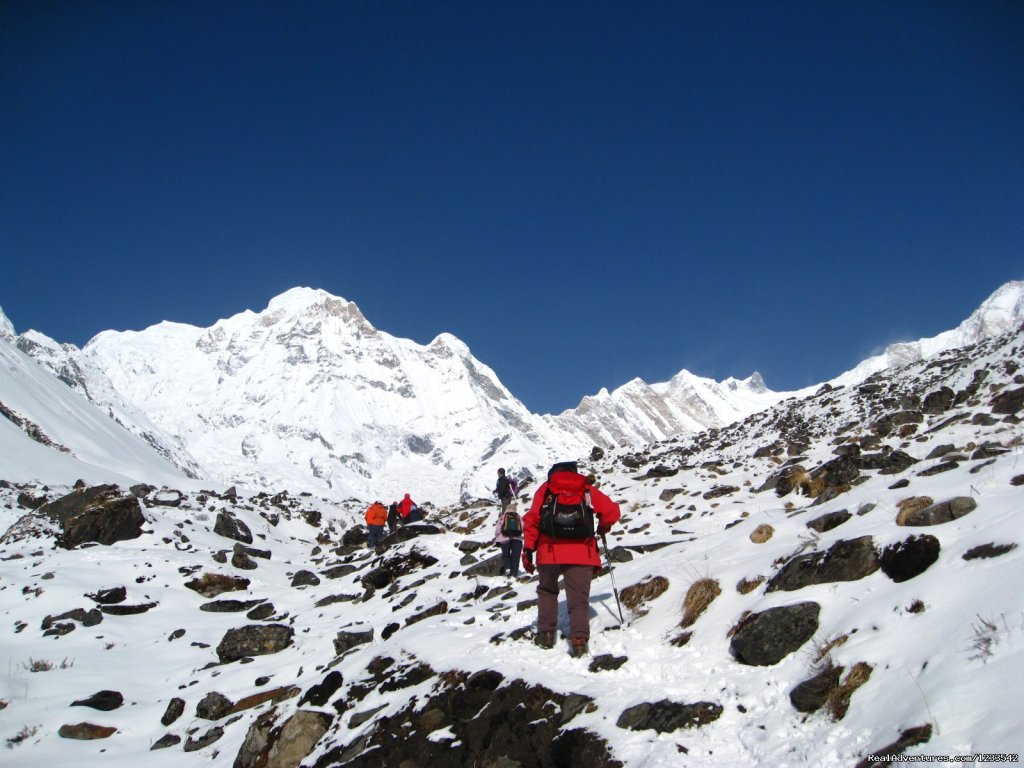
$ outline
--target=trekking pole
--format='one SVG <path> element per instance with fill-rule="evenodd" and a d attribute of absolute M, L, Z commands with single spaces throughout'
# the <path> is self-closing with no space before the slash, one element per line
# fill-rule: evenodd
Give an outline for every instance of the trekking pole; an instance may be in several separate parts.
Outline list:
<path fill-rule="evenodd" d="M 622 613 L 619 595 L 614 577 L 614 569 L 613 569 L 605 534 L 601 532 L 601 539 L 604 546 L 606 559 L 608 563 L 609 572 L 611 579 L 614 594 L 616 602 L 621 625 L 625 624 Z"/>

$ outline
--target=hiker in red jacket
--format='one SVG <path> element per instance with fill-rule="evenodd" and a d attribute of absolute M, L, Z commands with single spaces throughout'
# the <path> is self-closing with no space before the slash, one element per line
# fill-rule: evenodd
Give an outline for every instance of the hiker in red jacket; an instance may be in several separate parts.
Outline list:
<path fill-rule="evenodd" d="M 406 493 L 399 505 L 399 512 L 401 517 L 401 521 L 403 525 L 421 521 L 423 520 L 423 516 L 422 512 L 416 504 L 411 498 L 409 493 Z"/>
<path fill-rule="evenodd" d="M 530 508 L 523 520 L 524 536 L 523 567 L 529 573 L 538 572 L 538 621 L 535 642 L 546 649 L 554 647 L 558 610 L 558 584 L 560 576 L 564 580 L 570 625 L 571 652 L 574 657 L 588 654 L 589 628 L 589 597 L 592 578 L 601 565 L 596 536 L 605 534 L 620 517 L 619 505 L 587 482 L 587 478 L 577 472 L 577 462 L 562 462 L 551 467 L 547 481 L 538 488 Z M 559 521 L 573 513 L 584 521 L 572 527 Z M 586 512 L 581 512 L 581 505 L 592 507 L 593 517 L 588 521 Z M 551 498 L 557 500 L 557 505 L 550 503 Z"/>

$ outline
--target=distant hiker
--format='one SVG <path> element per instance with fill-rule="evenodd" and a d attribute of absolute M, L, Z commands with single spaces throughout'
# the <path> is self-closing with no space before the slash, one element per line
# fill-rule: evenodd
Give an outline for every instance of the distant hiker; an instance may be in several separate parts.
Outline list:
<path fill-rule="evenodd" d="M 384 526 L 387 520 L 388 514 L 387 510 L 380 501 L 375 501 L 367 510 L 365 514 L 365 519 L 368 531 L 368 546 L 375 549 L 379 544 L 383 535 Z"/>
<path fill-rule="evenodd" d="M 400 517 L 399 505 L 397 501 L 393 501 L 388 508 L 387 521 L 387 525 L 390 533 L 394 533 L 398 528 Z"/>
<path fill-rule="evenodd" d="M 523 567 L 529 573 L 538 572 L 538 617 L 536 643 L 545 649 L 554 647 L 558 615 L 558 585 L 560 576 L 564 581 L 570 626 L 571 652 L 573 656 L 584 656 L 589 652 L 589 600 L 591 581 L 601 562 L 596 537 L 607 532 L 620 516 L 619 505 L 588 482 L 586 477 L 578 473 L 576 462 L 563 462 L 552 466 L 548 474 L 548 480 L 539 487 L 523 520 L 524 534 Z"/>
<path fill-rule="evenodd" d="M 504 513 L 507 508 L 516 498 L 518 491 L 518 487 L 514 480 L 508 477 L 504 468 L 497 469 L 498 477 L 494 492 L 498 498 L 501 506 L 501 512 Z"/>
<path fill-rule="evenodd" d="M 523 524 L 514 501 L 504 507 L 499 514 L 495 528 L 494 541 L 499 544 L 502 554 L 502 576 L 508 576 L 512 578 L 518 578 L 521 553 L 523 548 Z"/>
<path fill-rule="evenodd" d="M 406 493 L 399 505 L 399 510 L 402 524 L 405 525 L 423 520 L 423 514 L 421 510 L 411 498 L 409 493 Z"/>

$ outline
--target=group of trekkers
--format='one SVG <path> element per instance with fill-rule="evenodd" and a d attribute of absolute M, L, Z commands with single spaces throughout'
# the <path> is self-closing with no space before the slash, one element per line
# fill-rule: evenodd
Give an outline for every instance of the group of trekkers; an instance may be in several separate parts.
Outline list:
<path fill-rule="evenodd" d="M 534 643 L 547 650 L 555 646 L 558 614 L 559 579 L 564 584 L 569 622 L 570 654 L 575 657 L 589 654 L 589 602 L 591 582 L 602 564 L 596 538 L 602 538 L 620 517 L 619 505 L 595 487 L 593 478 L 579 474 L 577 462 L 562 462 L 551 466 L 547 480 L 536 490 L 529 511 L 520 519 L 517 508 L 518 487 L 500 468 L 494 492 L 499 499 L 500 509 L 494 537 L 502 552 L 502 575 L 518 578 L 520 561 L 527 575 L 538 574 L 537 598 L 538 612 Z"/>
<path fill-rule="evenodd" d="M 406 493 L 401 501 L 394 501 L 386 508 L 379 500 L 370 505 L 365 514 L 368 536 L 367 544 L 369 548 L 376 549 L 383 538 L 385 525 L 390 533 L 394 533 L 400 525 L 406 525 L 423 520 L 423 513 L 419 506 L 411 499 L 410 494 Z"/>
<path fill-rule="evenodd" d="M 569 622 L 570 655 L 577 657 L 589 654 L 589 600 L 592 579 L 602 566 L 598 542 L 620 518 L 620 506 L 596 487 L 594 478 L 580 473 L 576 462 L 559 462 L 550 467 L 546 481 L 539 486 L 525 515 L 518 514 L 519 489 L 516 480 L 500 468 L 494 492 L 501 508 L 494 529 L 494 540 L 502 548 L 501 576 L 520 579 L 520 565 L 529 579 L 537 573 L 537 623 L 534 643 L 549 650 L 555 646 L 558 615 L 559 581 L 564 584 Z M 392 534 L 399 526 L 421 521 L 424 515 L 407 492 L 401 502 L 393 502 L 387 509 L 379 500 L 370 506 L 365 517 L 369 533 L 368 546 L 375 550 L 382 541 L 385 524 Z"/>

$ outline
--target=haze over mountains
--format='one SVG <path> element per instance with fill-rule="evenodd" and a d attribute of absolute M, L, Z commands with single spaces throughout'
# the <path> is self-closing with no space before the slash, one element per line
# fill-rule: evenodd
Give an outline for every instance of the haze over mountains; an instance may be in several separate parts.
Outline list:
<path fill-rule="evenodd" d="M 140 447 L 127 438 L 119 449 L 103 449 L 126 458 L 107 467 L 127 471 L 133 461 L 194 478 L 253 488 L 302 488 L 330 498 L 388 498 L 408 492 L 442 504 L 486 494 L 498 465 L 532 473 L 563 457 L 588 455 L 592 448 L 639 446 L 738 421 L 797 393 L 771 392 L 756 372 L 746 379 L 717 382 L 682 371 L 668 382 L 650 385 L 637 378 L 613 391 L 584 397 L 577 408 L 555 415 L 533 415 L 459 339 L 444 333 L 425 346 L 378 331 L 353 303 L 319 290 L 297 287 L 271 300 L 262 312 L 243 312 L 204 329 L 168 321 L 139 332 L 102 332 L 80 349 L 31 331 L 16 336 L 12 322 L 0 313 L 0 345 L 8 371 L 22 371 L 0 390 L 0 400 L 84 461 L 96 461 L 94 440 L 67 431 L 43 404 L 65 401 L 62 411 L 92 415 L 89 405 L 52 386 L 59 379 L 117 424 L 103 424 L 104 432 L 126 430 L 149 447 Z M 1024 283 L 1010 282 L 999 289 L 957 328 L 930 339 L 894 345 L 831 382 L 851 385 L 884 368 L 928 358 L 948 348 L 970 344 L 1005 331 L 1024 318 Z M 29 361 L 7 346 L 12 344 L 57 379 L 42 383 Z M 29 378 L 35 382 L 15 395 L 5 390 Z"/>

